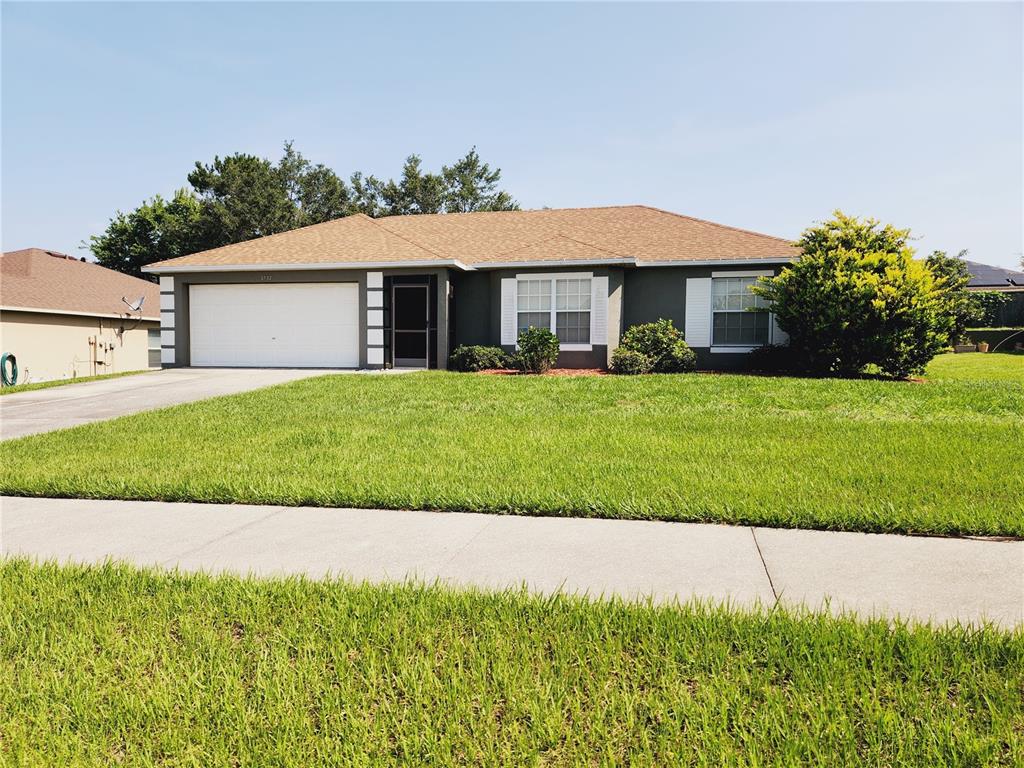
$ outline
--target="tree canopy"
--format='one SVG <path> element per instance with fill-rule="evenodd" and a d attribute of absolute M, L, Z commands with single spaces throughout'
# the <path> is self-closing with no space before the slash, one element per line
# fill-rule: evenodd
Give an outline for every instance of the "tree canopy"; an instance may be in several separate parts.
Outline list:
<path fill-rule="evenodd" d="M 103 233 L 90 237 L 88 246 L 101 265 L 137 276 L 146 276 L 140 271 L 145 264 L 360 213 L 373 217 L 416 214 L 506 210 L 517 210 L 519 206 L 509 193 L 499 188 L 502 172 L 482 161 L 475 147 L 452 165 L 444 165 L 438 173 L 424 170 L 421 158 L 414 154 L 406 158 L 400 178 L 385 181 L 358 171 L 351 173 L 348 183 L 324 164 L 312 164 L 288 141 L 278 163 L 243 152 L 216 158 L 210 163 L 197 162 L 187 177 L 190 188 L 179 189 L 169 201 L 157 194 L 129 213 L 117 211 Z"/>

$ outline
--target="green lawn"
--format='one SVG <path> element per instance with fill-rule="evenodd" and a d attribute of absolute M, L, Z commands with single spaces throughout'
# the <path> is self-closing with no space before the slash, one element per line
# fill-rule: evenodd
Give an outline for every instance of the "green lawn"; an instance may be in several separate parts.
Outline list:
<path fill-rule="evenodd" d="M 0 444 L 0 490 L 11 494 L 463 510 L 532 514 L 664 519 L 876 531 L 1024 535 L 1024 473 L 1015 470 L 1024 454 L 1024 384 L 949 382 L 907 383 L 864 380 L 815 380 L 719 375 L 624 377 L 504 377 L 436 372 L 395 376 L 326 376 Z"/>
<path fill-rule="evenodd" d="M 936 381 L 946 380 L 981 381 L 993 381 L 1010 382 L 1024 385 L 1024 352 L 1008 352 L 945 354 L 936 357 L 929 365 L 926 372 L 926 379 Z"/>
<path fill-rule="evenodd" d="M 1020 765 L 1024 759 L 1024 634 L 985 629 L 937 629 L 819 616 L 590 602 L 568 597 L 541 599 L 516 592 L 493 595 L 405 585 L 375 587 L 293 580 L 258 581 L 140 571 L 123 566 L 61 567 L 8 559 L 0 567 L 0 763 L 16 765 L 606 765 Z"/>
<path fill-rule="evenodd" d="M 6 395 L 67 385 L 129 376 L 149 372 L 148 370 L 140 370 L 93 376 L 80 377 L 14 385 L 0 387 L 0 395 Z"/>

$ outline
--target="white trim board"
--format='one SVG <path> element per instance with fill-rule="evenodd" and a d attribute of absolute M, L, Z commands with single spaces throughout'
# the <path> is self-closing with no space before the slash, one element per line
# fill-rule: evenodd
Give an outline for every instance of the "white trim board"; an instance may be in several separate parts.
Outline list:
<path fill-rule="evenodd" d="M 8 312 L 24 312 L 42 314 L 50 314 L 66 316 L 74 316 L 118 319 L 125 320 L 125 314 L 109 313 L 99 313 L 52 309 L 36 307 L 9 306 L 5 305 L 0 307 L 0 311 Z M 129 316 L 126 321 L 130 321 L 139 320 L 160 322 L 160 316 L 143 316 L 139 317 Z"/>

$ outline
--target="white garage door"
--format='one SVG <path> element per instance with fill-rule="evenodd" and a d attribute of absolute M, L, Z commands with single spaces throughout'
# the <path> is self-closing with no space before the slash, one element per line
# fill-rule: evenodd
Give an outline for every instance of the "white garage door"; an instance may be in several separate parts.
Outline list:
<path fill-rule="evenodd" d="M 358 283 L 294 283 L 277 284 L 191 285 L 189 295 L 191 366 L 308 367 L 359 367 Z"/>

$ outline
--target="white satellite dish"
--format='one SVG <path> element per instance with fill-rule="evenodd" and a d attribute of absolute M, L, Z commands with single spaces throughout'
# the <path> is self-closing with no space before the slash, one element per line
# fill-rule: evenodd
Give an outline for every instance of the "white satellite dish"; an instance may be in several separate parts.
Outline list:
<path fill-rule="evenodd" d="M 134 302 L 130 302 L 124 297 L 122 297 L 122 301 L 127 305 L 132 312 L 140 312 L 142 308 L 145 298 L 145 296 L 141 296 Z"/>

